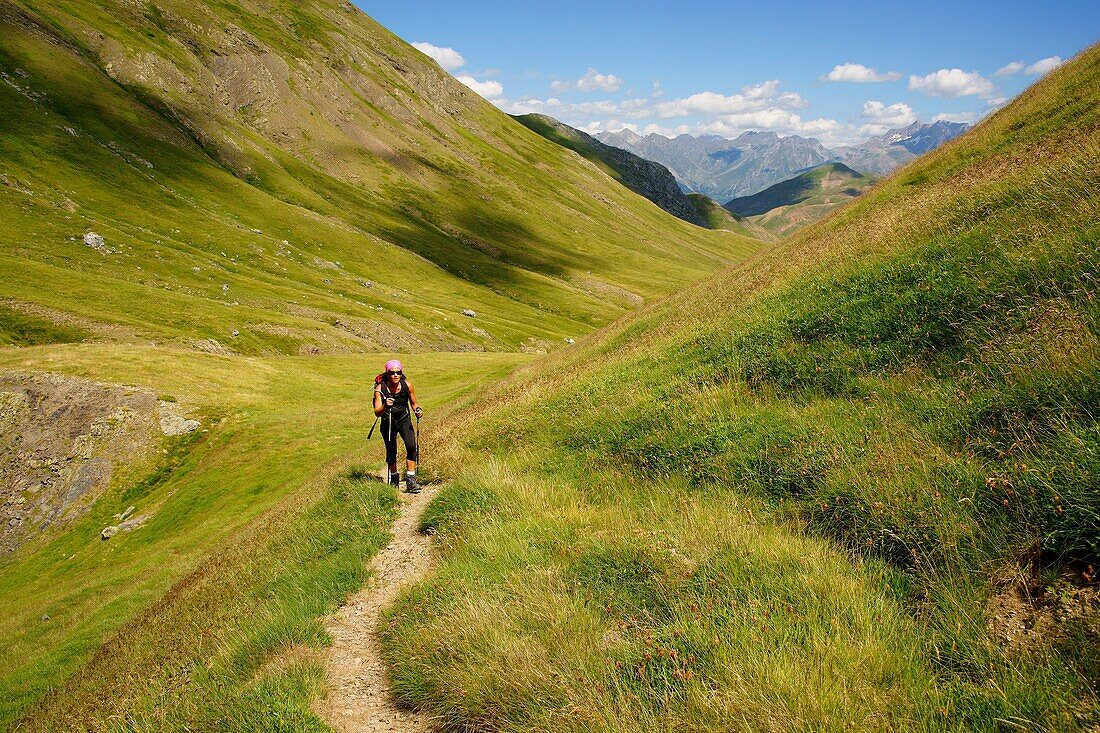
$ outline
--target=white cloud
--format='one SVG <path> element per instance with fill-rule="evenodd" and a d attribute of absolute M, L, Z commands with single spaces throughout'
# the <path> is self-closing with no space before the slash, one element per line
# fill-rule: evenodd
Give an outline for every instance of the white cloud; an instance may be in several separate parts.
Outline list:
<path fill-rule="evenodd" d="M 747 131 L 772 131 L 782 136 L 795 135 L 816 138 L 827 146 L 846 144 L 854 140 L 855 132 L 853 127 L 833 119 L 822 118 L 804 121 L 797 113 L 778 109 L 767 109 L 758 111 L 722 116 L 689 124 L 668 126 L 652 123 L 641 129 L 631 126 L 634 131 L 644 135 L 654 133 L 670 137 L 686 134 L 697 136 L 707 134 L 734 138 Z M 618 130 L 624 126 L 620 121 L 613 126 L 609 123 L 596 129 Z"/>
<path fill-rule="evenodd" d="M 576 87 L 578 91 L 585 92 L 597 91 L 614 92 L 618 90 L 624 82 L 624 80 L 612 74 L 602 74 L 598 72 L 593 68 L 589 68 L 583 77 L 577 82 Z"/>
<path fill-rule="evenodd" d="M 1025 73 L 1029 75 L 1045 75 L 1062 64 L 1063 60 L 1057 56 L 1052 56 L 1039 60 L 1027 67 Z"/>
<path fill-rule="evenodd" d="M 873 120 L 875 124 L 884 125 L 890 128 L 904 127 L 916 121 L 918 117 L 911 107 L 904 103 L 897 103 L 887 106 L 877 100 L 869 100 L 863 105 L 861 116 L 866 119 Z"/>
<path fill-rule="evenodd" d="M 742 90 L 744 97 L 751 100 L 764 100 L 773 97 L 778 90 L 780 81 L 775 79 L 765 81 L 759 84 L 746 86 Z"/>
<path fill-rule="evenodd" d="M 605 131 L 612 132 L 617 132 L 625 130 L 629 130 L 637 134 L 639 130 L 637 123 L 627 123 L 617 119 L 611 119 L 606 121 L 591 121 L 585 124 L 578 126 L 578 128 L 590 134 L 595 135 L 596 133 Z"/>
<path fill-rule="evenodd" d="M 971 111 L 969 112 L 947 113 L 942 113 L 938 114 L 932 118 L 932 122 L 944 121 L 962 123 L 967 123 L 972 124 L 983 118 L 987 112 Z"/>
<path fill-rule="evenodd" d="M 914 75 L 909 77 L 908 88 L 915 91 L 919 91 L 929 96 L 943 98 L 955 98 L 963 96 L 976 95 L 983 98 L 987 98 L 993 95 L 994 91 L 993 83 L 975 71 L 967 72 L 957 68 L 951 69 L 942 69 L 922 77 Z"/>
<path fill-rule="evenodd" d="M 859 125 L 828 118 L 803 119 L 799 112 L 810 104 L 797 93 L 782 91 L 779 80 L 769 80 L 742 88 L 739 94 L 727 95 L 711 92 L 702 92 L 684 98 L 664 101 L 650 97 L 632 97 L 624 99 L 594 99 L 582 102 L 573 102 L 561 97 L 509 99 L 502 97 L 492 99 L 495 105 L 511 114 L 544 113 L 591 133 L 629 129 L 641 134 L 657 133 L 671 137 L 683 134 L 699 135 L 710 134 L 733 138 L 747 131 L 771 131 L 782 136 L 795 135 L 815 138 L 828 147 L 854 144 L 873 134 L 880 134 L 890 127 L 901 127 L 916 119 L 916 115 L 908 105 L 900 103 L 887 105 L 872 99 L 865 107 L 865 120 L 877 127 L 870 133 L 860 131 Z"/>
<path fill-rule="evenodd" d="M 611 119 L 604 122 L 593 122 L 591 129 L 585 130 L 592 134 L 603 131 L 614 132 L 629 130 L 635 133 L 639 133 L 639 126 L 635 123 L 626 122 L 616 119 Z"/>
<path fill-rule="evenodd" d="M 424 42 L 414 42 L 411 45 L 435 60 L 442 68 L 448 71 L 454 71 L 465 65 L 465 60 L 461 54 L 451 48 L 443 47 L 438 47 L 430 43 Z"/>
<path fill-rule="evenodd" d="M 730 115 L 776 108 L 782 110 L 796 109 L 808 107 L 809 103 L 797 93 L 787 92 L 777 95 L 779 80 L 770 80 L 760 84 L 743 87 L 741 94 L 725 95 L 708 91 L 695 94 L 688 97 L 660 103 L 655 106 L 656 117 L 668 118 L 698 115 Z"/>
<path fill-rule="evenodd" d="M 484 98 L 492 100 L 499 98 L 503 95 L 503 86 L 499 82 L 493 81 L 480 81 L 471 76 L 463 75 L 455 78 L 459 81 Z"/>
<path fill-rule="evenodd" d="M 509 114 L 516 115 L 521 115 L 535 113 L 546 113 L 551 108 L 547 101 L 536 99 L 510 100 L 504 99 L 497 99 L 493 101 L 498 107 Z"/>
<path fill-rule="evenodd" d="M 652 85 L 651 98 L 659 98 L 664 96 L 664 91 L 660 79 L 654 79 Z"/>
<path fill-rule="evenodd" d="M 1015 75 L 1025 68 L 1025 63 L 1018 61 L 1013 61 L 998 69 L 993 75 L 998 77 Z"/>
<path fill-rule="evenodd" d="M 827 75 L 820 78 L 824 81 L 863 83 L 874 83 L 900 80 L 903 75 L 899 72 L 890 72 L 882 73 L 860 64 L 846 63 L 835 66 Z"/>
<path fill-rule="evenodd" d="M 559 93 L 567 92 L 574 89 L 581 92 L 591 92 L 595 91 L 616 92 L 625 83 L 623 79 L 612 74 L 603 74 L 590 67 L 581 78 L 575 81 L 555 81 L 551 83 L 552 90 Z"/>

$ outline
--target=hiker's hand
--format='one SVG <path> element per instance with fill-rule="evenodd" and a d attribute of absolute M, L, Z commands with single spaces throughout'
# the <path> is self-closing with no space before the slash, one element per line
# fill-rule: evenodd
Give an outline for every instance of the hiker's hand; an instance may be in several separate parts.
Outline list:
<path fill-rule="evenodd" d="M 385 403 L 387 407 L 392 407 L 394 403 L 394 398 L 390 397 L 385 398 Z"/>
<path fill-rule="evenodd" d="M 420 407 L 416 407 L 414 410 L 415 414 L 418 419 L 422 417 L 423 413 L 423 409 Z"/>

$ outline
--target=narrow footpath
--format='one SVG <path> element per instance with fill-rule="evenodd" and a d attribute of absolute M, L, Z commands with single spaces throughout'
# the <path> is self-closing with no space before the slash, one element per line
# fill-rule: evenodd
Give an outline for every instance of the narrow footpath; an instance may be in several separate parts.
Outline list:
<path fill-rule="evenodd" d="M 331 687 L 329 696 L 318 704 L 317 713 L 340 733 L 372 733 L 384 731 L 423 732 L 430 730 L 427 716 L 399 709 L 393 703 L 376 630 L 383 609 L 393 602 L 402 588 L 424 576 L 431 563 L 431 540 L 417 531 L 420 516 L 439 488 L 427 487 L 419 494 L 400 494 L 401 502 L 400 512 L 392 528 L 393 537 L 389 545 L 375 556 L 371 565 L 372 577 L 369 583 L 349 600 L 347 604 L 326 621 L 326 628 L 334 640 L 326 659 L 326 670 Z"/>

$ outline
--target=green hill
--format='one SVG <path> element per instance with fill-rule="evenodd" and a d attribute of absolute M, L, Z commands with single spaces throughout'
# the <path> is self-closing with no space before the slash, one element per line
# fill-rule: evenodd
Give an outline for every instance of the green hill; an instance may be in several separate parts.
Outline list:
<path fill-rule="evenodd" d="M 651 201 L 672 215 L 699 226 L 708 226 L 708 219 L 700 214 L 679 187 L 671 173 L 663 166 L 621 149 L 604 144 L 594 137 L 567 125 L 549 116 L 538 114 L 516 116 L 517 121 L 545 138 L 577 153 L 602 169 L 629 189 Z"/>
<path fill-rule="evenodd" d="M 695 208 L 708 227 L 712 229 L 722 229 L 742 234 L 766 241 L 770 241 L 776 239 L 772 233 L 756 225 L 747 218 L 734 214 L 704 194 L 691 193 L 687 195 L 689 200 Z"/>
<path fill-rule="evenodd" d="M 749 218 L 763 229 L 777 236 L 784 236 L 820 219 L 837 208 L 860 195 L 876 181 L 874 177 L 856 172 L 843 164 L 834 162 L 822 164 L 752 195 L 733 199 L 722 206 L 738 216 Z"/>
<path fill-rule="evenodd" d="M 903 169 L 828 219 L 806 228 L 753 259 L 652 305 L 560 353 L 523 368 L 492 401 L 451 420 L 446 437 L 454 480 L 424 522 L 439 538 L 440 563 L 432 576 L 404 597 L 382 626 L 397 697 L 458 727 L 558 731 L 919 731 L 1090 730 L 1100 723 L 1100 604 L 1096 585 L 1100 558 L 1100 199 L 1100 47 L 1093 47 L 1058 69 L 971 131 Z"/>
<path fill-rule="evenodd" d="M 382 446 L 365 443 L 373 378 L 387 356 L 399 350 L 429 409 L 428 425 L 525 361 L 755 252 L 760 242 L 685 224 L 630 193 L 600 170 L 519 125 L 346 2 L 0 2 L 0 518 L 0 724 L 30 730 L 133 728 L 241 730 L 318 724 L 309 706 L 324 682 L 313 652 L 327 639 L 317 619 L 365 581 L 365 563 L 386 537 L 395 501 L 393 491 L 369 481 Z M 159 421 L 162 409 L 202 423 L 193 433 L 173 435 Z"/>
<path fill-rule="evenodd" d="M 589 330 L 750 252 L 756 244 L 683 226 L 609 183 L 605 175 L 528 131 L 460 84 L 430 60 L 343 2 L 316 0 L 303 3 L 11 3 L 0 4 L 0 105 L 0 175 L 0 298 L 44 340 L 65 338 L 49 328 L 75 326 L 107 338 L 191 345 L 241 353 L 343 352 L 389 348 L 449 350 L 543 348 Z M 9 342 L 22 327 L 14 324 L 0 329 Z M 84 242 L 90 233 L 103 239 L 97 250 Z"/>

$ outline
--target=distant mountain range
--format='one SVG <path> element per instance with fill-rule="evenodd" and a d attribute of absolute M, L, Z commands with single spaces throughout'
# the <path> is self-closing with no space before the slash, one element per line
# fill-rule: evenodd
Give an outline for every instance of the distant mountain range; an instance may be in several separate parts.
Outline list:
<path fill-rule="evenodd" d="M 605 144 L 589 134 L 543 114 L 527 114 L 513 117 L 521 124 L 549 140 L 575 152 L 598 167 L 619 183 L 655 204 L 666 212 L 683 220 L 705 228 L 729 231 L 757 239 L 770 241 L 775 238 L 773 233 L 728 210 L 706 195 L 697 193 L 684 193 L 671 172 L 664 166 L 618 147 Z"/>
<path fill-rule="evenodd" d="M 732 140 L 713 135 L 693 136 L 686 134 L 671 138 L 656 134 L 642 136 L 629 130 L 598 133 L 595 137 L 602 142 L 660 163 L 668 168 L 684 191 L 703 193 L 720 202 L 756 193 L 806 170 L 830 161 L 840 161 L 857 172 L 884 175 L 916 157 L 963 133 L 970 127 L 966 124 L 939 121 L 931 124 L 915 123 L 907 127 L 893 130 L 858 145 L 828 149 L 815 139 L 796 136 L 781 137 L 771 132 L 747 132 Z"/>

